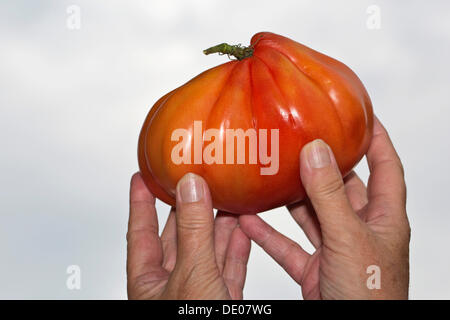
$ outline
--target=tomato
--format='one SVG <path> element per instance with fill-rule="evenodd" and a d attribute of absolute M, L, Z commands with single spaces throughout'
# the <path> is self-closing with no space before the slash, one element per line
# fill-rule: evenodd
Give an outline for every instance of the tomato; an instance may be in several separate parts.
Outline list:
<path fill-rule="evenodd" d="M 240 214 L 256 213 L 303 200 L 306 194 L 300 180 L 299 167 L 299 152 L 305 144 L 315 139 L 321 138 L 332 148 L 341 171 L 344 176 L 355 166 L 368 149 L 373 127 L 373 114 L 371 101 L 363 85 L 355 73 L 342 63 L 283 36 L 265 32 L 254 35 L 250 47 L 232 46 L 224 44 L 205 50 L 206 54 L 218 52 L 238 58 L 206 71 L 159 99 L 150 111 L 143 125 L 139 140 L 138 153 L 140 171 L 148 187 L 157 198 L 171 205 L 175 205 L 175 190 L 177 182 L 188 171 L 202 176 L 208 183 L 215 208 L 229 212 Z M 261 145 L 257 144 L 256 152 L 251 147 L 251 135 L 245 136 L 245 156 L 239 160 L 238 137 L 228 151 L 227 130 L 236 130 L 241 129 L 245 133 L 250 129 L 266 133 L 267 155 L 278 153 L 278 167 L 274 165 L 270 174 L 263 174 L 261 169 L 270 166 L 261 155 Z M 212 162 L 201 158 L 207 152 L 217 160 Z M 269 143 L 278 135 L 278 147 Z M 213 141 L 217 149 L 211 151 Z"/>

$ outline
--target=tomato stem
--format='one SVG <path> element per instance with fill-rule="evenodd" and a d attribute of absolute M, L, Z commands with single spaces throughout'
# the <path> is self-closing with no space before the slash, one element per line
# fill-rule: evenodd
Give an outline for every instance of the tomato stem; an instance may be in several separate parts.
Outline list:
<path fill-rule="evenodd" d="M 222 43 L 222 44 L 217 45 L 207 49 L 202 52 L 206 55 L 207 55 L 215 53 L 220 53 L 218 54 L 223 55 L 225 54 L 229 56 L 233 56 L 238 60 L 242 60 L 246 58 L 250 57 L 253 55 L 254 49 L 252 46 L 246 47 L 239 44 L 237 45 L 230 45 L 226 43 Z"/>

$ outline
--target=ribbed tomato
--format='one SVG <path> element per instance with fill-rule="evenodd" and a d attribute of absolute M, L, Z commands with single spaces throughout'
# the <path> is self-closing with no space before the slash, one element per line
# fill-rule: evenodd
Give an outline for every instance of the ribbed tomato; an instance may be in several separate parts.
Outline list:
<path fill-rule="evenodd" d="M 256 213 L 300 201 L 306 196 L 299 175 L 299 152 L 306 143 L 319 138 L 325 141 L 333 150 L 341 171 L 345 175 L 354 167 L 368 149 L 373 127 L 373 113 L 370 99 L 363 85 L 355 73 L 342 63 L 283 36 L 264 32 L 253 36 L 250 47 L 232 46 L 224 44 L 205 50 L 206 54 L 217 52 L 235 56 L 238 60 L 233 60 L 208 70 L 159 99 L 148 114 L 140 135 L 138 153 L 140 170 L 148 187 L 157 198 L 171 205 L 175 205 L 174 195 L 177 182 L 185 173 L 192 172 L 202 176 L 207 182 L 211 191 L 214 207 L 232 213 Z M 250 133 L 247 137 L 245 162 L 239 162 L 237 137 L 235 146 L 229 149 L 229 157 L 236 161 L 225 161 L 227 148 L 227 129 L 242 129 L 244 133 L 250 128 L 262 133 L 267 128 L 268 155 L 277 151 L 270 143 L 275 135 L 273 129 L 277 129 L 279 142 L 279 161 L 276 173 L 262 174 L 261 168 L 270 166 L 261 159 L 260 145 L 255 149 L 250 148 Z M 217 161 L 211 163 L 199 158 L 208 151 Z M 211 151 L 213 141 L 223 152 L 223 161 L 217 160 L 221 156 L 219 148 Z M 200 133 L 200 141 L 195 141 L 195 122 Z M 215 129 L 216 135 L 207 134 L 207 129 Z M 178 155 L 187 161 L 174 160 L 174 155 Z M 188 133 L 184 140 L 176 132 Z M 253 156 L 257 158 L 257 163 L 250 161 Z"/>

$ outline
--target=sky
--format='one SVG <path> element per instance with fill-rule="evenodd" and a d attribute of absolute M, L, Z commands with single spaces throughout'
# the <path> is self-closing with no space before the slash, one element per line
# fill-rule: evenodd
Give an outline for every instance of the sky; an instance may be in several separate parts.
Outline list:
<path fill-rule="evenodd" d="M 448 98 L 450 79 L 450 3 L 446 1 L 304 1 L 228 1 L 111 0 L 33 1 L 18 0 L 0 2 L 0 193 L 0 298 L 79 299 L 126 299 L 126 276 L 125 271 L 129 181 L 132 174 L 138 170 L 136 150 L 139 131 L 147 113 L 158 98 L 205 70 L 226 61 L 226 56 L 203 56 L 202 49 L 223 42 L 248 44 L 252 35 L 260 31 L 270 31 L 284 35 L 344 62 L 358 74 L 370 94 L 375 112 L 387 128 L 404 164 L 408 191 L 407 209 L 412 229 L 410 297 L 414 299 L 450 299 L 450 281 L 446 274 L 450 270 L 448 193 L 450 181 L 449 119 L 450 109 Z M 244 296 L 249 299 L 300 299 L 300 287 L 257 246 L 253 244 Z M 284 207 L 260 214 L 265 220 L 310 251 L 312 247 Z M 67 267 L 78 265 L 81 271 L 81 286 L 78 291 L 67 288 Z M 166 221 L 168 206 L 157 202 L 160 224 Z M 367 164 L 363 160 L 355 169 L 364 180 L 368 177 Z M 370 24 L 373 5 L 379 12 L 379 29 Z M 72 6 L 80 10 L 80 28 L 74 28 Z"/>

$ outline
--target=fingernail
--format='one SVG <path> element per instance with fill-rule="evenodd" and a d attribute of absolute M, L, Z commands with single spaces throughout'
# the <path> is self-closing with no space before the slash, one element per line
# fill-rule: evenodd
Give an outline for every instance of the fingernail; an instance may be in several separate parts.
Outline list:
<path fill-rule="evenodd" d="M 177 186 L 178 196 L 182 203 L 188 203 L 197 202 L 201 200 L 203 196 L 203 184 L 200 178 L 194 174 L 188 173 L 180 180 Z"/>
<path fill-rule="evenodd" d="M 307 157 L 309 165 L 313 168 L 322 168 L 331 165 L 331 160 L 329 152 L 328 147 L 322 140 L 318 139 L 310 143 L 307 147 Z"/>

